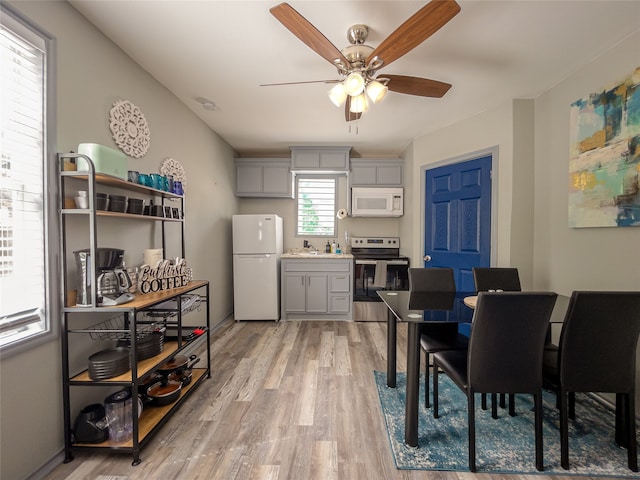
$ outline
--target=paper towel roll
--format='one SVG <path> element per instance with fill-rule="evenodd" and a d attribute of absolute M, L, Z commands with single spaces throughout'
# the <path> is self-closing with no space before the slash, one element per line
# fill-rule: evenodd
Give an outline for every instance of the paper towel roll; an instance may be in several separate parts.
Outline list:
<path fill-rule="evenodd" d="M 343 219 L 347 217 L 347 213 L 346 209 L 343 208 L 338 210 L 337 215 L 336 215 L 339 220 Z"/>
<path fill-rule="evenodd" d="M 159 261 L 163 260 L 163 249 L 145 249 L 143 255 L 144 263 L 152 267 L 155 267 Z"/>

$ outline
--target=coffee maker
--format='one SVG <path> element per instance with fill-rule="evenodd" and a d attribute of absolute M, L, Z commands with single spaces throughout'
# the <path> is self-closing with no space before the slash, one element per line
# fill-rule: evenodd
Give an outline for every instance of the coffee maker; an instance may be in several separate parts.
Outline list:
<path fill-rule="evenodd" d="M 95 264 L 97 276 L 91 271 L 92 265 L 90 249 L 85 249 L 74 252 L 76 258 L 78 277 L 77 306 L 90 306 L 92 301 L 92 286 L 95 278 L 96 284 L 96 297 L 97 303 L 103 303 L 103 298 L 108 297 L 113 299 L 128 291 L 132 284 L 129 276 L 124 266 L 124 250 L 112 248 L 95 248 L 96 259 Z"/>

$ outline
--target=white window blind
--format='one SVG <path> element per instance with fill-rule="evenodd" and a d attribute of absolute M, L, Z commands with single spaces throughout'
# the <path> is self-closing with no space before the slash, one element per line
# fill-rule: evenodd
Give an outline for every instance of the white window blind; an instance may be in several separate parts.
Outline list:
<path fill-rule="evenodd" d="M 301 236 L 324 236 L 328 237 L 335 236 L 335 224 L 336 182 L 336 178 L 301 177 L 297 177 L 297 234 Z"/>
<path fill-rule="evenodd" d="M 9 345 L 47 329 L 46 313 L 46 257 L 45 210 L 44 206 L 46 142 L 45 131 L 46 95 L 46 44 L 43 38 L 2 10 L 0 37 L 0 104 L 1 111 L 0 208 L 0 346 Z"/>

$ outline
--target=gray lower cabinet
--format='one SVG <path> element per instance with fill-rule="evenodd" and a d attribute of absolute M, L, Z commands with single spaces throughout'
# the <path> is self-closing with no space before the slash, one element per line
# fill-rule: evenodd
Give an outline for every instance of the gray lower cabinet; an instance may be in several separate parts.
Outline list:
<path fill-rule="evenodd" d="M 235 192 L 236 196 L 245 197 L 262 197 L 293 198 L 293 183 L 291 171 L 291 160 L 287 158 L 282 159 L 268 158 L 261 159 L 253 158 L 235 158 L 236 179 Z"/>
<path fill-rule="evenodd" d="M 293 319 L 333 319 L 352 320 L 352 271 L 353 260 L 340 258 L 296 259 L 283 258 L 281 262 L 281 300 L 282 308 L 281 316 L 282 320 Z"/>

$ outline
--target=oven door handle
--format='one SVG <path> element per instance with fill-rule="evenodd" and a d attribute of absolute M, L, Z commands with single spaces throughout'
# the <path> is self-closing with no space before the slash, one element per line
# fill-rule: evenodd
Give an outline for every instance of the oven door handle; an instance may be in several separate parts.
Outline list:
<path fill-rule="evenodd" d="M 356 259 L 355 262 L 356 265 L 375 265 L 377 262 L 377 260 L 371 259 Z M 407 261 L 403 260 L 382 260 L 380 261 L 385 261 L 387 265 L 406 265 L 410 264 Z"/>

